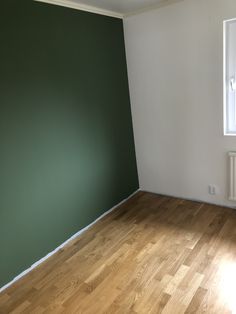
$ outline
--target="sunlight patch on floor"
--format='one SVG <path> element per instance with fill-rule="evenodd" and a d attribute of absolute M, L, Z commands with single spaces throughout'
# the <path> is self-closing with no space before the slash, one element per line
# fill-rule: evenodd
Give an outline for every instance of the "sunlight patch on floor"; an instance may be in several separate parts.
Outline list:
<path fill-rule="evenodd" d="M 220 273 L 220 292 L 221 296 L 232 312 L 232 314 L 236 314 L 236 263 L 231 262 L 225 262 L 222 266 Z"/>

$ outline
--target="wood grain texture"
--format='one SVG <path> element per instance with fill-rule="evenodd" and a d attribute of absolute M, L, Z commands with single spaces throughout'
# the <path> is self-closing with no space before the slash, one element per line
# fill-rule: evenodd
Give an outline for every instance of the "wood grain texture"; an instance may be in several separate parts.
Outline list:
<path fill-rule="evenodd" d="M 143 192 L 139 192 L 131 199 L 98 222 L 82 235 L 72 241 L 65 247 L 37 268 L 0 294 L 0 313 L 77 313 L 90 314 L 115 313 L 120 314 L 131 313 L 162 313 L 166 314 L 199 313 L 235 313 L 236 307 L 236 302 L 233 295 L 236 290 L 236 212 L 231 209 Z"/>

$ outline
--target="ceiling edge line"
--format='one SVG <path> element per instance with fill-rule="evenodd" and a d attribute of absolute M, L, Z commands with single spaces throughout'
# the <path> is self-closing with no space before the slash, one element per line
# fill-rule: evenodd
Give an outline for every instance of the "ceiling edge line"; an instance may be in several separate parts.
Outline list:
<path fill-rule="evenodd" d="M 75 9 L 87 12 L 103 15 L 116 18 L 123 19 L 124 15 L 123 14 L 108 10 L 106 10 L 96 7 L 88 5 L 80 4 L 76 3 L 72 1 L 58 0 L 35 0 L 33 1 L 39 2 L 51 4 Z"/>
<path fill-rule="evenodd" d="M 150 11 L 159 9 L 176 3 L 181 2 L 186 0 L 164 0 L 159 3 L 151 6 L 146 7 L 142 9 L 137 10 L 129 12 L 129 13 L 123 15 L 123 18 L 127 18 L 133 16 L 148 12 Z"/>

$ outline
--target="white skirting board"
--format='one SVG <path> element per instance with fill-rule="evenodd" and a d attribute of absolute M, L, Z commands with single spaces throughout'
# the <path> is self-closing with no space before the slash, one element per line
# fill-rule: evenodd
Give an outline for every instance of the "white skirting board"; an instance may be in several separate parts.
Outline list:
<path fill-rule="evenodd" d="M 236 206 L 231 205 L 223 204 L 218 203 L 210 202 L 200 199 L 196 198 L 186 197 L 180 195 L 168 194 L 159 193 L 155 191 L 149 189 L 144 189 L 140 188 L 139 190 L 143 192 L 155 194 L 155 195 L 160 196 L 166 197 L 175 198 L 188 201 L 200 203 L 217 206 L 220 207 L 224 207 L 236 210 Z"/>
<path fill-rule="evenodd" d="M 5 285 L 1 288 L 0 289 L 0 293 L 2 292 L 21 278 L 30 272 L 57 252 L 66 245 L 72 240 L 77 237 L 83 233 L 97 222 L 114 210 L 136 194 L 140 189 L 139 189 L 133 193 L 125 199 L 118 204 L 111 208 L 111 209 L 107 211 L 90 224 L 76 233 L 63 243 L 54 250 L 46 255 L 46 256 L 42 258 L 38 261 L 36 262 L 30 267 L 21 273 L 17 276 L 10 282 Z"/>

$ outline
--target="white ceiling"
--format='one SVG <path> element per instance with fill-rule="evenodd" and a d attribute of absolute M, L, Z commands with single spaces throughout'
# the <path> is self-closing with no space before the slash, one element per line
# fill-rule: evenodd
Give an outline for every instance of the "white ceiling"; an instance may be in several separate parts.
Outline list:
<path fill-rule="evenodd" d="M 94 6 L 98 8 L 111 11 L 125 15 L 128 14 L 156 5 L 166 1 L 167 0 L 114 0 L 73 0 L 73 2 L 80 4 Z"/>

